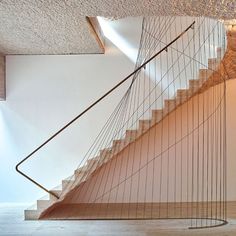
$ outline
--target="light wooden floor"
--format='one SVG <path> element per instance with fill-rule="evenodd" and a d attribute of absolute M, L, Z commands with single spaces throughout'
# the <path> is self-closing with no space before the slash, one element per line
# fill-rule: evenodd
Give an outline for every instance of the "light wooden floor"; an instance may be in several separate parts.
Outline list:
<path fill-rule="evenodd" d="M 236 218 L 229 219 L 229 224 L 225 226 L 210 229 L 192 230 L 187 229 L 187 224 L 189 222 L 178 220 L 170 221 L 172 220 L 128 220 L 130 221 L 120 220 L 107 221 L 101 220 L 71 221 L 24 221 L 23 216 L 23 210 L 29 206 L 7 205 L 0 205 L 0 236 L 7 236 L 9 235 L 14 236 L 57 236 L 110 236 L 114 235 L 125 236 L 177 236 L 188 235 L 195 236 L 202 235 L 207 236 L 211 235 L 214 236 L 236 236 Z M 233 218 L 235 214 L 230 214 Z"/>

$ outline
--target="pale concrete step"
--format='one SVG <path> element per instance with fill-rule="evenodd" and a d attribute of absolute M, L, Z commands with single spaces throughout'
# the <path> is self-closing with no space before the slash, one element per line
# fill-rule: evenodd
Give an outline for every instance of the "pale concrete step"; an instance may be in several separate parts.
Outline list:
<path fill-rule="evenodd" d="M 112 148 L 114 151 L 114 155 L 120 152 L 127 144 L 126 140 L 124 139 L 118 139 L 120 140 L 115 140 L 114 139 Z"/>
<path fill-rule="evenodd" d="M 38 211 L 37 206 L 36 204 L 32 206 L 25 210 L 24 209 L 24 214 L 25 220 L 38 220 L 40 216 L 43 211 L 44 210 L 39 210 Z"/>
<path fill-rule="evenodd" d="M 147 131 L 151 126 L 151 120 L 147 119 L 148 120 L 139 120 L 139 124 L 138 131 L 139 135 L 140 135 Z"/>
<path fill-rule="evenodd" d="M 49 191 L 52 192 L 57 196 L 60 197 L 62 193 L 62 190 L 60 189 L 53 189 Z M 54 201 L 58 199 L 58 197 L 57 199 L 54 195 L 50 194 L 49 193 L 49 198 L 50 200 L 54 200 Z M 62 188 L 62 186 L 59 187 Z"/>
<path fill-rule="evenodd" d="M 74 171 L 75 175 L 76 182 L 80 182 L 81 183 L 86 180 L 87 177 L 89 173 L 88 171 L 84 172 L 86 171 L 82 172 L 79 172 L 81 171 L 77 172 L 75 169 L 75 173 Z"/>
<path fill-rule="evenodd" d="M 217 59 L 221 60 L 223 58 L 224 54 L 224 49 L 220 47 L 218 47 L 217 50 Z"/>
<path fill-rule="evenodd" d="M 86 181 L 89 176 L 95 169 L 94 167 L 87 168 L 89 167 L 86 165 L 84 166 L 79 168 L 74 171 L 74 175 L 75 179 L 73 186 L 80 184 Z"/>
<path fill-rule="evenodd" d="M 192 94 L 192 93 L 198 90 L 201 85 L 201 81 L 198 79 L 190 79 L 189 82 L 189 90 L 186 91 L 188 91 L 187 94 L 190 98 Z"/>
<path fill-rule="evenodd" d="M 100 163 L 99 159 L 101 159 L 99 157 L 96 157 L 88 159 L 86 165 L 87 163 L 87 169 L 90 169 L 94 167 L 97 167 Z"/>
<path fill-rule="evenodd" d="M 115 153 L 120 150 L 121 145 L 123 141 L 124 140 L 120 139 L 118 140 L 113 140 L 112 149 L 113 149 Z"/>
<path fill-rule="evenodd" d="M 41 200 L 37 200 L 37 210 L 44 210 L 51 206 L 55 201 L 56 200 L 44 199 L 39 199 Z"/>
<path fill-rule="evenodd" d="M 126 130 L 125 140 L 129 143 L 134 141 L 134 139 L 135 141 L 138 135 L 138 130 Z"/>
<path fill-rule="evenodd" d="M 212 70 L 216 70 L 221 60 L 218 58 L 209 58 L 208 61 L 208 69 Z"/>
<path fill-rule="evenodd" d="M 25 220 L 38 220 L 42 212 L 45 210 L 57 201 L 57 200 L 54 196 L 54 200 L 53 198 L 52 200 L 50 195 L 47 195 L 38 200 L 36 204 L 30 207 L 24 211 Z"/>
<path fill-rule="evenodd" d="M 176 98 L 179 98 L 181 101 L 181 97 L 182 98 L 185 97 L 183 98 L 189 97 L 189 93 L 190 93 L 189 89 L 178 89 L 176 93 Z"/>
<path fill-rule="evenodd" d="M 113 154 L 113 150 L 110 148 L 107 148 L 100 150 L 100 159 L 102 163 L 104 163 L 108 161 L 112 156 Z"/>
<path fill-rule="evenodd" d="M 212 73 L 212 70 L 206 69 L 199 69 L 199 73 L 198 78 L 200 81 L 200 86 L 205 82 Z"/>
<path fill-rule="evenodd" d="M 92 174 L 90 173 L 94 172 L 95 168 L 90 167 L 90 170 L 86 164 L 85 168 L 87 168 L 86 172 L 80 172 L 80 171 L 76 173 L 76 171 L 75 170 L 75 174 L 71 176 L 66 179 L 62 180 L 62 195 L 64 195 L 70 190 L 76 186 L 77 186 L 83 182 L 87 180 L 87 178 Z"/>
<path fill-rule="evenodd" d="M 121 140 L 113 140 L 112 147 L 112 148 L 114 155 L 119 152 L 121 143 Z"/>
<path fill-rule="evenodd" d="M 152 110 L 152 114 L 151 123 L 153 125 L 161 121 L 163 117 L 163 110 L 162 109 L 158 109 L 156 110 Z"/>
<path fill-rule="evenodd" d="M 192 93 L 189 89 L 178 89 L 176 93 L 176 98 L 177 104 L 182 104 L 189 98 Z"/>
<path fill-rule="evenodd" d="M 175 99 L 177 100 L 179 105 L 185 103 L 189 98 L 189 96 L 182 96 Z M 189 94 L 190 94 L 190 93 L 189 92 Z"/>
<path fill-rule="evenodd" d="M 97 169 L 102 165 L 104 164 L 106 160 L 100 155 L 98 156 L 97 156 L 93 158 L 87 160 L 86 169 L 86 174 L 82 175 L 83 179 L 82 177 L 81 181 L 85 181 L 89 175 L 90 175 Z"/>
<path fill-rule="evenodd" d="M 176 99 L 166 99 L 164 102 L 164 111 L 165 109 L 167 113 L 169 113 L 175 109 L 176 107 L 177 102 Z"/>
<path fill-rule="evenodd" d="M 38 220 L 42 212 L 55 203 L 55 202 L 59 199 L 54 196 L 55 195 L 49 194 L 45 196 L 38 200 L 37 199 L 37 203 L 33 205 L 24 211 L 24 214 L 25 220 Z M 62 190 L 58 188 L 61 188 L 61 185 L 58 186 L 53 189 L 49 191 L 52 192 L 58 196 L 59 197 L 61 196 L 62 192 Z"/>
<path fill-rule="evenodd" d="M 82 166 L 75 170 L 74 173 L 75 178 L 77 178 L 77 176 L 79 176 L 84 175 L 87 171 L 87 165 L 83 165 L 85 166 Z"/>
<path fill-rule="evenodd" d="M 74 175 L 72 176 L 71 176 L 63 180 L 62 181 L 62 191 L 63 191 L 71 187 L 72 187 L 72 186 L 75 181 Z"/>

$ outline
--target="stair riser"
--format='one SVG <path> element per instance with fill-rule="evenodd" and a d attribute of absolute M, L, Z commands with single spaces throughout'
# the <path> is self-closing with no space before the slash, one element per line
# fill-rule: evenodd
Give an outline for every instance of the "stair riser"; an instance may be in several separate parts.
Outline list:
<path fill-rule="evenodd" d="M 53 191 L 56 195 L 56 196 L 60 197 L 60 196 L 62 192 L 61 190 L 55 190 L 57 191 Z M 53 201 L 57 200 L 58 198 L 57 199 L 54 195 L 50 194 L 49 197 L 50 200 Z"/>
<path fill-rule="evenodd" d="M 54 202 L 55 201 L 45 200 L 38 200 L 37 203 L 37 209 L 39 210 L 43 210 L 47 208 L 53 204 Z"/>
<path fill-rule="evenodd" d="M 183 97 L 185 96 L 180 96 L 182 97 L 177 97 L 178 105 L 182 104 L 188 100 L 188 96 Z"/>
<path fill-rule="evenodd" d="M 99 160 L 97 159 L 95 160 L 87 160 L 87 169 L 90 169 L 99 165 Z"/>
<path fill-rule="evenodd" d="M 175 109 L 176 105 L 176 101 L 175 100 L 173 101 L 167 101 L 169 100 L 165 101 L 165 108 L 163 109 L 166 109 L 168 111 L 173 111 L 171 110 Z"/>
<path fill-rule="evenodd" d="M 216 58 L 211 58 L 213 59 L 208 59 L 208 69 L 212 70 L 216 70 L 219 64 L 220 60 Z"/>
<path fill-rule="evenodd" d="M 25 210 L 24 213 L 25 220 L 38 220 L 42 212 L 37 210 Z"/>
<path fill-rule="evenodd" d="M 176 98 L 178 99 L 179 98 L 186 97 L 190 97 L 191 95 L 191 90 L 189 89 L 185 89 L 183 90 L 177 90 L 177 94 Z M 190 88 L 194 86 L 193 85 L 192 86 L 190 82 L 189 86 Z M 194 83 L 193 81 L 192 83 Z"/>
<path fill-rule="evenodd" d="M 136 131 L 134 132 L 126 132 L 126 134 L 125 138 L 126 142 L 131 142 L 135 140 L 138 134 L 138 132 Z"/>
<path fill-rule="evenodd" d="M 152 118 L 151 123 L 153 126 L 156 122 L 157 123 L 161 121 L 163 116 L 162 112 L 158 112 L 160 113 L 152 113 Z"/>
<path fill-rule="evenodd" d="M 76 176 L 76 183 L 81 183 L 85 181 L 89 175 L 89 172 L 88 172 L 83 175 L 79 174 L 81 175 Z"/>
<path fill-rule="evenodd" d="M 222 56 L 223 58 L 224 52 L 222 48 L 217 48 L 217 59 L 221 60 Z"/>
<path fill-rule="evenodd" d="M 195 88 L 193 89 L 197 89 L 201 86 L 200 81 L 201 80 L 190 80 L 189 83 L 189 91 L 188 89 L 186 95 L 191 96 L 191 94 L 190 94 L 192 89 Z"/>
<path fill-rule="evenodd" d="M 164 110 L 166 114 L 170 113 L 172 111 L 176 108 L 176 102 L 170 101 L 172 102 L 167 102 L 166 100 Z"/>
<path fill-rule="evenodd" d="M 142 133 L 148 130 L 151 125 L 151 120 L 146 120 L 144 121 L 140 120 L 139 123 L 138 133 L 140 134 L 140 131 Z"/>
<path fill-rule="evenodd" d="M 196 93 L 199 89 L 199 86 L 195 87 L 191 86 L 193 87 L 189 88 L 189 95 L 185 97 L 190 97 Z"/>
<path fill-rule="evenodd" d="M 112 149 L 114 153 L 114 154 L 118 152 L 120 150 L 121 144 L 120 142 L 119 144 L 117 144 L 114 146 L 113 144 Z"/>
<path fill-rule="evenodd" d="M 201 70 L 199 71 L 199 75 L 198 79 L 200 80 L 200 84 L 204 83 L 212 73 L 212 71 L 210 70 Z"/>
<path fill-rule="evenodd" d="M 75 181 L 64 181 L 63 179 L 62 184 L 62 189 L 63 191 L 71 187 L 72 187 L 72 186 L 74 182 Z"/>
<path fill-rule="evenodd" d="M 114 152 L 110 151 L 102 151 L 100 155 L 100 165 L 108 160 L 112 157 L 112 153 Z"/>
<path fill-rule="evenodd" d="M 143 126 L 139 128 L 138 132 L 139 136 L 146 132 L 149 128 L 149 126 L 147 127 Z"/>

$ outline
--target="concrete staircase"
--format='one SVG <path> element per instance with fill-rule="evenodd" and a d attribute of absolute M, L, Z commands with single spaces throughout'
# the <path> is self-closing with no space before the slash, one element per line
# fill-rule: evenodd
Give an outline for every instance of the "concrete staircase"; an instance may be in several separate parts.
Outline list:
<path fill-rule="evenodd" d="M 120 152 L 131 143 L 134 142 L 141 136 L 145 133 L 153 126 L 160 122 L 164 118 L 173 111 L 179 106 L 187 101 L 199 91 L 203 85 L 212 74 L 219 64 L 221 60 L 223 54 L 221 48 L 217 48 L 217 58 L 212 58 L 208 59 L 208 69 L 200 69 L 198 78 L 189 80 L 189 87 L 185 89 L 179 89 L 177 90 L 174 98 L 165 100 L 163 109 L 156 110 L 152 110 L 150 119 L 143 120 L 139 120 L 139 124 L 137 129 L 133 130 L 127 130 L 123 139 L 113 140 L 112 146 L 101 150 L 99 155 L 93 158 L 87 160 L 85 165 L 74 171 L 74 174 L 66 179 L 62 180 L 61 189 L 54 189 L 50 191 L 54 193 L 60 198 L 58 199 L 54 196 L 50 194 L 50 195 L 41 199 L 37 200 L 37 204 L 30 208 L 25 211 L 25 220 L 34 220 L 39 219 L 41 213 L 58 201 L 61 201 L 64 197 L 70 190 L 86 181 L 99 167 L 107 162 Z"/>

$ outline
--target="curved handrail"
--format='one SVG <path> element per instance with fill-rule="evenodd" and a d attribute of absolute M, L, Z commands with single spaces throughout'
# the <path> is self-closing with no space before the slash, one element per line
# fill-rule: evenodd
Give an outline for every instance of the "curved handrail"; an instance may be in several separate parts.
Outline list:
<path fill-rule="evenodd" d="M 173 44 L 175 42 L 186 33 L 189 29 L 193 28 L 195 21 L 192 21 L 194 22 L 190 25 L 181 33 L 173 40 L 163 48 L 146 61 L 140 66 L 136 69 L 130 74 L 112 88 L 102 96 L 94 102 L 82 112 L 64 126 L 34 150 L 17 164 L 15 168 L 17 172 L 26 178 L 40 188 L 59 199 L 59 197 L 53 192 L 52 192 L 40 184 L 24 173 L 20 170 L 19 171 L 19 166 L 28 159 L 39 150 L 53 139 L 64 130 L 82 116 L 93 107 L 102 100 L 106 97 L 117 88 L 134 75 L 143 68 L 151 61 L 161 53 L 167 50 L 169 46 Z"/>

